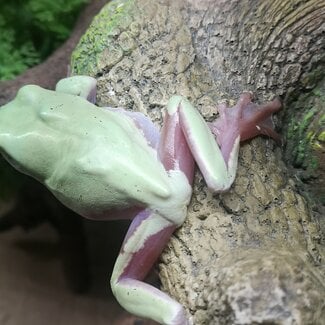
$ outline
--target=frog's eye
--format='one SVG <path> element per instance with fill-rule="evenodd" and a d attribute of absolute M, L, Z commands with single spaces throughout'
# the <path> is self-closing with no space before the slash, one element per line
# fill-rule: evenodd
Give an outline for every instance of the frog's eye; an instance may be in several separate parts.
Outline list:
<path fill-rule="evenodd" d="M 33 104 L 37 102 L 41 93 L 45 90 L 36 85 L 24 85 L 18 92 L 16 98 L 16 100 L 18 100 L 22 107 L 27 105 L 29 104 Z"/>

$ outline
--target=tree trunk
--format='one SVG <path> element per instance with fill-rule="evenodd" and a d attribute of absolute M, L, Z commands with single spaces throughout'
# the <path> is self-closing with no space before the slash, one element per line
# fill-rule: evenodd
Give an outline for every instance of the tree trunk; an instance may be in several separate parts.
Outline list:
<path fill-rule="evenodd" d="M 284 108 L 278 118 L 288 122 L 296 114 L 287 104 L 302 93 L 311 93 L 323 79 L 325 5 L 321 0 L 241 1 L 229 0 L 173 1 L 119 0 L 111 3 L 102 10 L 80 42 L 72 57 L 72 73 L 96 76 L 99 82 L 98 99 L 101 106 L 119 106 L 148 113 L 154 121 L 160 122 L 163 108 L 171 95 L 178 94 L 188 97 L 208 121 L 216 112 L 216 103 L 225 100 L 233 102 L 243 90 L 252 90 L 261 102 L 280 94 L 284 101 Z M 209 193 L 200 174 L 196 175 L 193 197 L 189 208 L 187 221 L 174 235 L 161 257 L 160 274 L 163 288 L 184 305 L 194 324 L 323 324 L 325 317 L 325 273 L 321 267 L 324 257 L 324 236 L 319 221 L 321 206 L 316 212 L 310 209 L 282 159 L 281 149 L 272 140 L 259 137 L 241 146 L 237 179 L 229 192 L 219 195 Z M 282 125 L 284 132 L 288 129 L 288 123 Z"/>

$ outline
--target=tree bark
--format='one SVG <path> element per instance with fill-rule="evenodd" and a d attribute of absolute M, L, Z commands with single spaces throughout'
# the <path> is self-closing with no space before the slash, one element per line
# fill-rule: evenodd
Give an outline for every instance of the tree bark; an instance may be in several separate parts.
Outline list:
<path fill-rule="evenodd" d="M 119 106 L 148 113 L 155 122 L 160 123 L 164 106 L 171 95 L 178 94 L 188 97 L 208 120 L 216 115 L 215 103 L 226 100 L 233 102 L 243 90 L 252 90 L 261 102 L 280 94 L 284 101 L 284 108 L 278 119 L 287 120 L 296 113 L 287 105 L 298 92 L 311 92 L 323 78 L 324 36 L 325 5 L 321 0 L 242 1 L 230 0 L 226 1 L 200 0 L 175 1 L 117 0 L 106 6 L 96 18 L 72 56 L 72 73 L 93 75 L 98 78 L 98 99 L 101 106 Z M 241 146 L 237 179 L 229 192 L 219 195 L 209 193 L 199 171 L 196 176 L 193 195 L 186 222 L 174 235 L 161 257 L 160 272 L 163 289 L 184 305 L 194 324 L 322 324 L 325 318 L 324 253 L 324 234 L 321 230 L 320 215 L 310 209 L 282 159 L 281 149 L 271 139 L 257 138 Z M 283 131 L 289 127 L 283 123 Z"/>

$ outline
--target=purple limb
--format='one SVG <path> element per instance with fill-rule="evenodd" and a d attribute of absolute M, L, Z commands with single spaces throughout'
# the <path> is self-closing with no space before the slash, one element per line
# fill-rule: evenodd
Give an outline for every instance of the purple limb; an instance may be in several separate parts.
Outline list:
<path fill-rule="evenodd" d="M 120 304 L 128 311 L 139 316 L 152 319 L 162 324 L 177 325 L 184 325 L 188 324 L 183 308 L 180 304 L 158 289 L 144 282 L 143 281 L 160 255 L 162 251 L 180 222 L 179 218 L 172 215 L 166 215 L 158 210 L 152 210 L 148 208 L 138 214 L 132 222 L 115 265 L 111 280 L 111 284 L 113 292 Z M 167 113 L 164 122 L 162 133 L 158 147 L 158 155 L 165 168 L 167 173 L 177 171 L 185 174 L 184 179 L 188 186 L 183 190 L 186 192 L 189 186 L 188 181 L 191 182 L 193 178 L 194 168 L 194 162 L 190 151 L 188 147 L 180 126 L 178 114 L 172 115 Z M 186 213 L 186 205 L 181 208 L 184 213 L 181 222 L 184 220 Z M 189 196 L 185 203 L 188 204 Z M 179 210 L 174 213 L 179 215 Z"/>
<path fill-rule="evenodd" d="M 141 131 L 148 142 L 149 145 L 154 148 L 157 149 L 159 142 L 160 137 L 159 130 L 149 118 L 140 112 L 138 112 L 128 111 L 121 108 L 112 108 L 108 107 L 106 108 L 114 112 L 120 113 L 127 116 L 131 118 L 140 131 Z"/>
<path fill-rule="evenodd" d="M 274 126 L 271 115 L 281 109 L 281 101 L 277 98 L 270 102 L 260 105 L 253 103 L 251 93 L 246 92 L 242 94 L 235 107 L 229 108 L 224 105 L 220 105 L 218 109 L 220 116 L 213 122 L 208 125 L 215 135 L 220 146 L 225 161 L 228 162 L 231 150 L 232 150 L 237 137 L 240 136 L 240 141 L 244 141 L 260 135 L 266 135 L 278 141 L 280 140 L 280 136 L 274 131 Z"/>
<path fill-rule="evenodd" d="M 187 322 L 182 306 L 160 290 L 144 282 L 143 281 L 160 255 L 177 226 L 160 215 L 146 210 L 137 215 L 131 225 L 124 242 L 119 256 L 116 262 L 111 280 L 112 291 L 121 305 L 128 311 L 141 317 L 154 319 L 162 324 L 179 325 L 187 324 Z"/>

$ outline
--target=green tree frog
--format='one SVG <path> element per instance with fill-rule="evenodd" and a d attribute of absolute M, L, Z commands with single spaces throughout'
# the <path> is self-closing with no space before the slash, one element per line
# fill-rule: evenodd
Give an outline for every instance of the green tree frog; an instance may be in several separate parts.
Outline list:
<path fill-rule="evenodd" d="M 96 79 L 85 76 L 75 76 L 59 81 L 54 92 L 35 85 L 21 87 L 15 99 L 0 108 L 0 151 L 9 162 L 20 171 L 33 177 L 42 183 L 65 205 L 86 218 L 99 219 L 131 218 L 132 221 L 114 268 L 111 283 L 112 290 L 120 304 L 128 311 L 139 316 L 152 319 L 162 324 L 177 325 L 189 324 L 182 306 L 166 294 L 143 281 L 176 228 L 184 222 L 191 197 L 195 162 L 199 168 L 210 190 L 214 192 L 226 191 L 234 181 L 240 141 L 262 134 L 278 137 L 272 127 L 271 114 L 280 109 L 280 101 L 276 99 L 259 107 L 251 102 L 251 94 L 243 93 L 235 108 L 219 107 L 219 118 L 208 125 L 197 110 L 182 96 L 174 96 L 169 100 L 162 128 L 160 132 L 147 116 L 134 112 L 128 112 L 122 109 L 95 106 Z"/>

